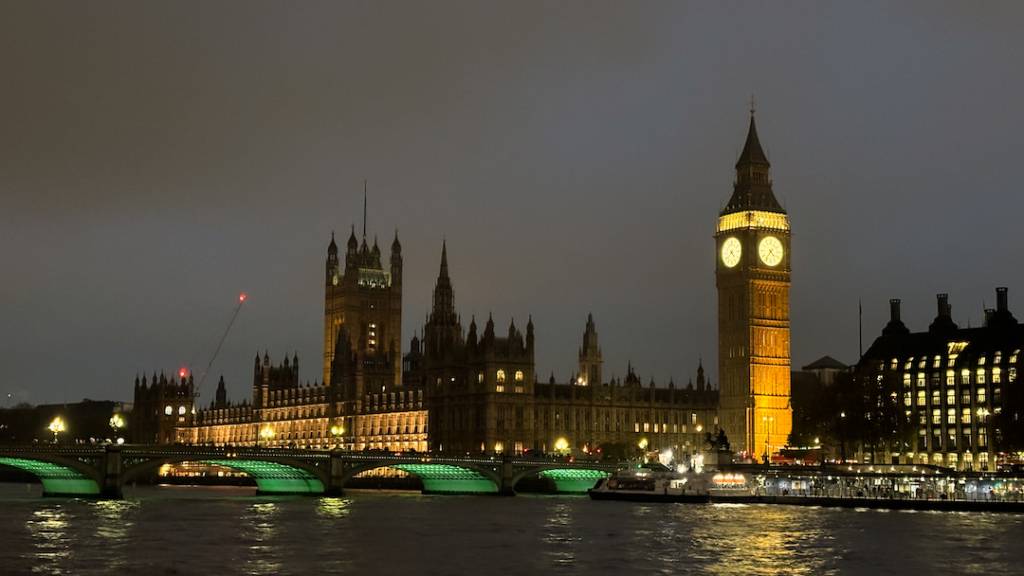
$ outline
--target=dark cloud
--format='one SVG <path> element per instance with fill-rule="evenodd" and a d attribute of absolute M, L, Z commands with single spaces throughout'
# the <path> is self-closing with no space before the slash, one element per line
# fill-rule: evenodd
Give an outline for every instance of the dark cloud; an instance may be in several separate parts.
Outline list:
<path fill-rule="evenodd" d="M 0 385 L 38 403 L 68 397 L 126 398 L 135 372 L 205 366 L 241 291 L 251 295 L 211 371 L 225 374 L 233 397 L 247 395 L 249 362 L 254 351 L 298 352 L 309 380 L 320 377 L 323 255 L 330 233 L 361 224 L 362 180 L 369 179 L 369 230 L 387 246 L 397 227 L 405 250 L 405 340 L 422 324 L 446 236 L 458 307 L 465 320 L 493 313 L 499 327 L 532 314 L 538 333 L 538 372 L 569 376 L 588 312 L 594 312 L 609 373 L 622 374 L 629 359 L 646 378 L 686 380 L 700 356 L 717 379 L 713 233 L 716 215 L 731 193 L 732 165 L 744 138 L 751 91 L 757 98 L 759 132 L 773 163 L 775 190 L 793 218 L 793 362 L 797 367 L 826 353 L 851 363 L 857 352 L 857 301 L 863 299 L 865 334 L 871 339 L 884 322 L 888 297 L 902 297 L 909 325 L 923 329 L 934 314 L 934 293 L 949 292 L 956 321 L 977 323 L 999 284 L 1023 298 L 1019 225 L 1023 111 L 1016 100 L 1024 87 L 1024 41 L 1015 28 L 1023 10 L 1014 3 L 907 3 L 747 5 L 651 3 L 172 3 L 4 3 L 0 10 L 0 262 L 6 278 L 0 285 Z"/>

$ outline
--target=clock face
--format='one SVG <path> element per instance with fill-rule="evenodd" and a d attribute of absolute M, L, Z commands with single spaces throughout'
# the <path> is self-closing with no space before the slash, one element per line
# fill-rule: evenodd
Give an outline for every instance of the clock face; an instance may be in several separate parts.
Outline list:
<path fill-rule="evenodd" d="M 740 258 L 742 250 L 741 244 L 736 237 L 729 238 L 723 243 L 721 251 L 721 257 L 724 264 L 729 268 L 736 266 Z"/>
<path fill-rule="evenodd" d="M 781 242 L 775 237 L 769 236 L 762 239 L 759 245 L 759 255 L 762 261 L 769 266 L 775 266 L 779 264 L 783 258 L 784 250 Z"/>
<path fill-rule="evenodd" d="M 339 283 L 339 276 L 336 274 L 335 273 L 332 280 L 334 285 L 338 285 Z"/>

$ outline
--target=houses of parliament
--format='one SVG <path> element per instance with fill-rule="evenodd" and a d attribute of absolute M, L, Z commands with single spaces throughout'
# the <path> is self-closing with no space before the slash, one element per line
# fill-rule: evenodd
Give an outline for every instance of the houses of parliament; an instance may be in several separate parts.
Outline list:
<path fill-rule="evenodd" d="M 643 383 L 631 365 L 622 379 L 605 378 L 596 322 L 589 315 L 584 325 L 575 374 L 566 382 L 540 378 L 535 369 L 535 326 L 531 317 L 524 326 L 481 318 L 463 325 L 455 299 L 457 280 L 449 275 L 447 248 L 443 243 L 430 313 L 421 331 L 402 354 L 402 249 L 396 231 L 386 267 L 378 243 L 357 238 L 353 229 L 342 252 L 332 236 L 326 255 L 322 377 L 316 384 L 300 384 L 298 355 L 273 364 L 268 354 L 254 358 L 252 399 L 229 402 L 222 378 L 213 401 L 204 408 L 194 404 L 192 377 L 145 376 L 135 381 L 134 442 L 286 446 L 321 449 L 510 453 L 596 450 L 610 443 L 642 444 L 648 449 L 689 455 L 704 449 L 706 433 L 724 429 L 736 451 L 759 457 L 784 447 L 791 428 L 789 331 L 790 239 L 788 216 L 773 194 L 768 161 L 759 143 L 752 114 L 745 145 L 737 162 L 733 193 L 718 219 L 715 239 L 720 387 L 712 387 L 698 365 L 696 383 Z"/>

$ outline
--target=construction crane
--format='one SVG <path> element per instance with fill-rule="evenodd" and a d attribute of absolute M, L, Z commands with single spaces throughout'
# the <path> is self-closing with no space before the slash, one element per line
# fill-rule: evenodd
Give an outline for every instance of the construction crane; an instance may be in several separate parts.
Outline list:
<path fill-rule="evenodd" d="M 241 294 L 238 298 L 238 303 L 234 310 L 228 323 L 210 359 L 202 373 L 198 385 L 194 388 L 192 402 L 194 410 L 195 402 L 195 398 L 199 396 L 199 391 L 209 371 L 230 331 L 246 299 L 246 294 Z M 184 378 L 186 370 L 183 369 L 181 375 Z M 187 368 L 191 371 L 192 364 Z"/>

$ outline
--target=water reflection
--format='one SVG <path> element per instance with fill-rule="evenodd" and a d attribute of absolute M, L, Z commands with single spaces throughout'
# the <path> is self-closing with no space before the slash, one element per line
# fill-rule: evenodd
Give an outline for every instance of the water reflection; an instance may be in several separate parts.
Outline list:
<path fill-rule="evenodd" d="M 253 542 L 249 545 L 250 554 L 246 563 L 247 573 L 256 575 L 277 574 L 281 567 L 280 555 L 273 542 L 276 530 L 275 519 L 280 509 L 276 502 L 263 502 L 253 504 L 247 508 L 248 536 Z"/>
<path fill-rule="evenodd" d="M 319 499 L 316 511 L 321 518 L 328 519 L 339 519 L 347 517 L 349 513 L 350 500 L 342 498 L 330 497 L 324 497 Z"/>
<path fill-rule="evenodd" d="M 573 533 L 573 506 L 565 501 L 552 505 L 544 525 L 544 541 L 546 545 L 546 556 L 552 564 L 560 566 L 571 566 L 576 560 L 576 545 L 582 539 Z"/>
<path fill-rule="evenodd" d="M 36 511 L 28 521 L 26 526 L 34 541 L 36 565 L 32 570 L 37 573 L 58 575 L 66 573 L 62 565 L 69 562 L 73 558 L 72 541 L 67 532 L 69 524 L 67 514 L 62 505 L 54 505 Z"/>
<path fill-rule="evenodd" d="M 111 572 L 121 569 L 128 564 L 128 555 L 129 539 L 134 522 L 133 517 L 140 504 L 135 501 L 111 500 L 91 502 L 96 524 L 92 537 L 98 540 L 98 550 L 102 550 L 97 559 Z"/>

